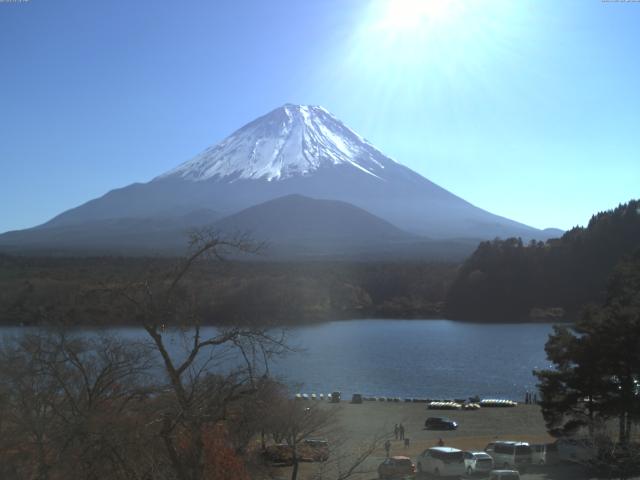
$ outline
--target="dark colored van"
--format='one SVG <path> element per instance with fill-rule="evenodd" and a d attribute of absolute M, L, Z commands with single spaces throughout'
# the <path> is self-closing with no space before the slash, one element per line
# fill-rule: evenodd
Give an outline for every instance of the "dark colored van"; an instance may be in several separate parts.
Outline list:
<path fill-rule="evenodd" d="M 432 430 L 455 430 L 458 426 L 457 422 L 451 420 L 447 418 L 437 417 L 428 417 L 425 422 L 425 429 Z"/>

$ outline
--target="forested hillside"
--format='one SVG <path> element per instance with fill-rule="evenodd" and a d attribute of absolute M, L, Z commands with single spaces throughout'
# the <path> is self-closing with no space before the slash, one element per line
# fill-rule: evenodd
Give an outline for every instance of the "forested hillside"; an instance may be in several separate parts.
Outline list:
<path fill-rule="evenodd" d="M 187 281 L 190 290 L 197 293 L 200 309 L 211 324 L 255 322 L 281 324 L 299 324 L 344 318 L 446 318 L 476 321 L 517 321 L 575 319 L 585 303 L 601 303 L 610 273 L 620 260 L 640 247 L 640 201 L 636 200 L 612 210 L 594 215 L 586 228 L 574 228 L 558 239 L 525 244 L 521 239 L 495 240 L 481 243 L 471 257 L 460 266 L 450 263 L 416 262 L 242 262 L 234 261 L 205 263 L 194 269 Z M 170 271 L 177 260 L 169 258 L 127 258 L 123 257 L 67 258 L 0 256 L 0 324 L 124 325 L 137 323 L 107 293 Z"/>
<path fill-rule="evenodd" d="M 525 244 L 519 239 L 495 240 L 481 243 L 473 254 L 462 266 L 447 295 L 446 312 L 448 318 L 484 321 L 510 321 L 574 319 L 584 304 L 602 301 L 608 278 L 616 264 L 624 257 L 640 247 L 640 201 L 633 200 L 612 210 L 595 214 L 586 228 L 577 227 L 567 232 L 559 239 Z"/>
<path fill-rule="evenodd" d="M 206 262 L 193 269 L 185 283 L 198 299 L 199 309 L 210 324 L 254 323 L 297 324 L 347 318 L 375 317 L 398 318 L 443 318 L 445 293 L 455 274 L 457 264 L 421 262 L 309 262 L 305 263 L 235 262 Z M 171 271 L 178 260 L 167 258 L 127 258 L 123 257 L 61 258 L 0 256 L 0 324 L 132 325 L 137 322 L 109 291 L 124 289 Z"/>

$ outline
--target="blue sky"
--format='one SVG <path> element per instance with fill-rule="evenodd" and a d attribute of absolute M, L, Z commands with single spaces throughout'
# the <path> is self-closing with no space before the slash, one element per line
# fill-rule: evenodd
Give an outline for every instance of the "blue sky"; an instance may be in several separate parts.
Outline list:
<path fill-rule="evenodd" d="M 481 208 L 534 226 L 567 228 L 587 222 L 591 214 L 640 196 L 640 28 L 640 3 L 591 0 L 508 1 L 406 0 L 390 5 L 389 0 L 247 1 L 135 1 L 31 0 L 0 5 L 0 231 L 29 227 L 117 187 L 147 180 L 181 163 L 249 121 L 284 103 L 321 104 L 391 157 Z"/>

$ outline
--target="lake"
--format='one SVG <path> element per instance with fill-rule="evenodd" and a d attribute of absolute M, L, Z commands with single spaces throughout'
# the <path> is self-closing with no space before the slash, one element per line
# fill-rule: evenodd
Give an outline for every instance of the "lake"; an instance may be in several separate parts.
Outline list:
<path fill-rule="evenodd" d="M 552 328 L 552 324 L 479 324 L 440 320 L 350 320 L 324 323 L 292 329 L 289 334 L 290 342 L 304 351 L 275 361 L 270 371 L 286 380 L 293 392 L 327 393 L 338 389 L 348 399 L 353 392 L 376 396 L 445 398 L 466 398 L 470 396 L 511 398 L 517 400 L 523 399 L 526 391 L 534 391 L 536 382 L 531 370 L 549 367 L 543 347 Z M 133 328 L 119 328 L 106 330 L 130 338 L 145 339 L 146 332 Z M 0 329 L 1 334 L 15 335 L 25 330 L 13 327 Z M 176 351 L 180 350 L 180 342 L 174 340 L 170 347 Z M 96 330 L 82 330 L 86 333 Z"/>
<path fill-rule="evenodd" d="M 452 398 L 465 398 L 469 396 L 523 398 L 526 391 L 534 391 L 536 382 L 531 370 L 548 367 L 544 345 L 553 327 L 549 324 L 478 324 L 439 320 L 359 320 L 334 322 L 296 329 L 292 334 L 293 340 L 306 348 L 306 353 L 277 363 L 276 370 L 291 381 L 305 383 L 300 392 L 328 392 L 334 389 L 350 394 L 355 392 L 367 395 L 409 397 Z"/>

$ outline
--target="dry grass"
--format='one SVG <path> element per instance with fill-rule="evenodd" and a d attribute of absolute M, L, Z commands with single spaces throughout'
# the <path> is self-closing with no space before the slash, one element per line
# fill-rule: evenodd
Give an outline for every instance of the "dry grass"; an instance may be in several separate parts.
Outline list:
<path fill-rule="evenodd" d="M 327 435 L 331 443 L 341 445 L 340 449 L 356 452 L 382 432 L 391 434 L 391 455 L 407 455 L 414 459 L 423 450 L 436 444 L 441 437 L 445 445 L 466 450 L 482 450 L 489 442 L 497 439 L 525 441 L 538 444 L 554 440 L 547 434 L 540 410 L 537 406 L 523 405 L 513 408 L 482 409 L 477 411 L 440 411 L 428 410 L 425 404 L 417 403 L 406 403 L 367 402 L 358 405 L 343 403 L 336 408 L 340 429 Z M 448 417 L 460 424 L 456 431 L 432 431 L 424 429 L 424 420 L 430 416 Z M 376 478 L 375 470 L 385 456 L 384 448 L 378 448 L 364 466 L 367 471 L 353 477 L 358 480 Z M 405 449 L 403 441 L 393 439 L 393 428 L 396 423 L 402 423 L 405 428 L 405 437 L 410 439 L 410 447 Z M 312 473 L 317 470 L 318 464 L 305 464 L 301 470 L 299 479 L 311 478 Z M 276 472 L 277 477 L 288 478 L 291 472 L 287 467 Z M 330 471 L 334 466 L 329 465 L 327 478 L 336 478 Z"/>

